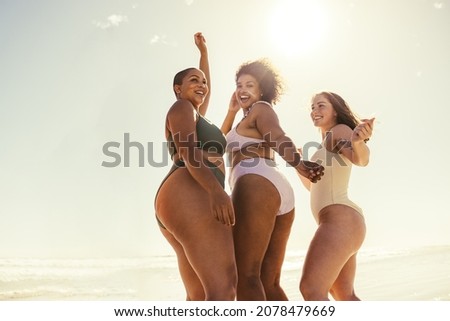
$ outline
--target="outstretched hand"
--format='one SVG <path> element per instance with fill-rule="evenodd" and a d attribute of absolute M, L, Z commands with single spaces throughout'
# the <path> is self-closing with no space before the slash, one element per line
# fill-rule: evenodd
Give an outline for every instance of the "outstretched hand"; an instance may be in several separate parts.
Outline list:
<path fill-rule="evenodd" d="M 200 52 L 203 52 L 207 50 L 205 37 L 203 35 L 201 32 L 197 32 L 196 34 L 195 32 L 194 39 L 195 43 Z"/>
<path fill-rule="evenodd" d="M 362 142 L 363 141 L 367 141 L 372 135 L 373 127 L 375 118 L 370 118 L 372 119 L 363 119 L 361 123 L 354 128 L 353 133 L 351 139 L 352 143 Z"/>

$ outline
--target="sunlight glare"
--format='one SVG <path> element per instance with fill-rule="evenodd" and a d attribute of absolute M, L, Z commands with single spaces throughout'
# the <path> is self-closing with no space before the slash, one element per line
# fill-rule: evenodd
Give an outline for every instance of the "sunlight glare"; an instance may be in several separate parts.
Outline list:
<path fill-rule="evenodd" d="M 323 40 L 327 22 L 325 18 L 325 14 L 323 10 L 316 1 L 310 0 L 285 0 L 278 5 L 274 11 L 269 24 L 269 32 L 276 49 L 286 55 L 291 56 L 308 52 L 317 46 Z"/>

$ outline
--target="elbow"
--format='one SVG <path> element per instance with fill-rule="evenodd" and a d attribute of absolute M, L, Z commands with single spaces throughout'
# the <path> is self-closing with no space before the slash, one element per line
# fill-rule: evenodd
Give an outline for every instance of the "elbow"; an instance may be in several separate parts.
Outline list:
<path fill-rule="evenodd" d="M 354 164 L 361 167 L 366 167 L 369 163 L 369 159 L 364 159 L 366 160 L 359 160 L 359 161 Z"/>
<path fill-rule="evenodd" d="M 227 126 L 222 126 L 221 128 L 221 132 L 225 135 L 229 134 L 227 133 L 232 129 Z"/>
<path fill-rule="evenodd" d="M 366 167 L 369 163 L 370 158 L 370 154 L 368 152 L 366 156 L 366 157 L 363 158 L 360 166 L 362 167 Z"/>
<path fill-rule="evenodd" d="M 180 147 L 178 151 L 180 157 L 184 162 L 189 164 L 194 163 L 197 158 L 195 154 L 196 153 L 195 148 L 190 147 L 186 148 L 187 147 Z"/>
<path fill-rule="evenodd" d="M 355 160 L 353 163 L 358 166 L 362 167 L 366 167 L 369 163 L 370 155 L 369 151 L 365 153 L 354 153 L 353 155 L 353 159 Z"/>

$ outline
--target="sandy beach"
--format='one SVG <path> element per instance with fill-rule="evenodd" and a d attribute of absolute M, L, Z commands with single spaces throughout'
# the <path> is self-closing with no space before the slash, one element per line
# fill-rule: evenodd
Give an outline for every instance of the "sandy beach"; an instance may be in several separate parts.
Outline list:
<path fill-rule="evenodd" d="M 183 286 L 177 270 L 175 257 L 171 256 L 158 257 L 115 259 L 63 259 L 0 259 L 0 300 L 73 300 L 168 301 L 179 301 L 185 298 Z M 420 248 L 391 250 L 381 249 L 363 249 L 358 257 L 359 262 L 356 280 L 356 291 L 362 300 L 375 301 L 450 301 L 450 246 L 434 246 Z M 290 300 L 302 300 L 298 287 L 304 252 L 288 252 L 283 269 L 282 284 Z"/>
<path fill-rule="evenodd" d="M 355 286 L 357 293 L 362 300 L 371 301 L 429 301 L 433 300 L 450 301 L 450 246 L 431 247 L 388 251 L 384 250 L 362 251 L 360 257 Z M 298 290 L 301 269 L 304 255 L 287 257 L 282 277 L 282 284 L 290 300 L 303 300 Z M 176 300 L 183 299 L 184 293 L 178 275 L 173 275 L 167 281 L 171 290 L 164 293 L 147 293 L 150 300 L 161 300 L 161 296 L 164 296 L 163 300 Z"/>
<path fill-rule="evenodd" d="M 375 301 L 402 301 L 413 300 L 422 301 L 435 300 L 450 301 L 450 246 L 441 247 L 431 247 L 390 251 L 363 251 L 358 259 L 359 263 L 355 283 L 355 291 L 362 300 Z M 298 290 L 299 273 L 292 271 L 285 273 L 282 282 L 290 300 L 302 300 Z"/>
<path fill-rule="evenodd" d="M 388 257 L 383 260 L 371 260 L 361 263 L 357 276 L 356 286 L 360 295 L 363 300 L 398 300 L 402 301 L 411 300 L 418 300 L 422 301 L 435 300 L 450 301 L 450 247 L 444 246 L 442 247 L 419 248 L 412 251 L 407 251 Z"/>

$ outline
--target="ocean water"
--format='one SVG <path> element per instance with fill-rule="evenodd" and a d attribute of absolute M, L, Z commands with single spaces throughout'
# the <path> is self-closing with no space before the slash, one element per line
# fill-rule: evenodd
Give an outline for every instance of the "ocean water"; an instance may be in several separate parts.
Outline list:
<path fill-rule="evenodd" d="M 184 300 L 184 292 L 182 283 L 178 273 L 176 258 L 172 255 L 141 258 L 96 259 L 47 259 L 25 258 L 6 258 L 0 259 L 0 300 L 180 300 Z M 424 270 L 441 265 L 439 277 L 448 283 L 448 291 L 444 291 L 443 298 L 436 299 L 449 300 L 450 286 L 450 247 L 441 247 L 437 248 L 403 249 L 390 250 L 382 249 L 369 249 L 361 251 L 358 258 L 364 278 L 368 279 L 366 283 L 362 282 L 363 287 L 369 290 L 375 285 L 371 276 L 385 266 L 387 271 L 393 271 L 396 267 L 401 268 L 402 264 L 410 267 L 412 261 L 416 264 L 422 264 Z M 286 292 L 292 294 L 292 299 L 300 299 L 298 292 L 298 280 L 305 255 L 305 251 L 287 252 L 283 268 L 282 284 L 287 284 Z"/>
<path fill-rule="evenodd" d="M 178 280 L 176 259 L 172 256 L 157 256 L 159 257 L 137 258 L 100 259 L 38 259 L 34 258 L 0 259 L 0 300 L 133 300 L 142 299 L 143 288 L 147 287 L 150 292 L 158 288 L 154 281 L 158 277 L 173 281 Z"/>

